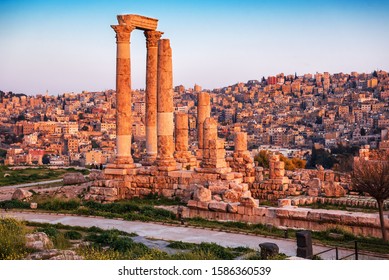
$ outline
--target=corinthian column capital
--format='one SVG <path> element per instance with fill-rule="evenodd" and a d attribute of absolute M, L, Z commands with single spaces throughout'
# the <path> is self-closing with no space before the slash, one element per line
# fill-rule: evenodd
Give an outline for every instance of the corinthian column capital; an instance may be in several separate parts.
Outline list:
<path fill-rule="evenodd" d="M 148 48 L 153 47 L 157 47 L 158 45 L 158 41 L 161 37 L 163 33 L 164 32 L 148 30 L 143 32 L 146 38 L 146 47 Z"/>
<path fill-rule="evenodd" d="M 131 33 L 135 28 L 131 26 L 125 25 L 111 25 L 111 26 L 114 30 L 116 34 L 117 43 L 118 42 L 129 42 Z"/>

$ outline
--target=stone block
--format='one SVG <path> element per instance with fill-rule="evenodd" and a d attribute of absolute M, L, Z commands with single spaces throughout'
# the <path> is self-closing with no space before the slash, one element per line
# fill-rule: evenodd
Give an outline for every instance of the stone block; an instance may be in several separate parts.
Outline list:
<path fill-rule="evenodd" d="M 197 201 L 193 200 L 189 200 L 187 204 L 187 207 L 192 208 L 197 208 Z"/>
<path fill-rule="evenodd" d="M 255 208 L 253 207 L 245 207 L 244 210 L 244 215 L 248 216 L 252 216 L 254 213 L 253 209 Z"/>
<path fill-rule="evenodd" d="M 162 189 L 162 196 L 169 198 L 173 197 L 175 193 L 174 189 Z"/>
<path fill-rule="evenodd" d="M 337 182 L 322 182 L 322 189 L 324 192 L 326 197 L 342 197 L 346 195 L 346 192 L 344 188 Z"/>
<path fill-rule="evenodd" d="M 321 213 L 320 220 L 324 222 L 335 223 L 340 223 L 341 219 L 341 215 L 333 213 L 329 213 L 323 212 L 325 213 Z"/>
<path fill-rule="evenodd" d="M 200 210 L 204 210 L 208 211 L 209 209 L 209 202 L 202 201 L 198 201 L 197 204 L 197 208 Z"/>
<path fill-rule="evenodd" d="M 13 192 L 12 199 L 13 200 L 17 200 L 21 201 L 26 200 L 33 196 L 33 193 L 27 190 L 19 188 L 18 188 Z"/>
<path fill-rule="evenodd" d="M 230 180 L 234 179 L 234 174 L 232 173 L 228 173 L 224 174 L 221 174 L 221 179 L 226 180 Z"/>
<path fill-rule="evenodd" d="M 148 188 L 140 188 L 139 190 L 138 188 L 139 195 L 142 196 L 146 196 L 151 194 L 152 192 L 152 190 Z"/>
<path fill-rule="evenodd" d="M 321 219 L 321 213 L 319 212 L 313 211 L 309 211 L 307 214 L 307 220 L 312 221 L 320 221 Z"/>
<path fill-rule="evenodd" d="M 278 199 L 278 207 L 291 206 L 291 200 L 289 199 Z"/>
<path fill-rule="evenodd" d="M 271 258 L 274 257 L 279 254 L 279 248 L 277 244 L 269 242 L 264 242 L 266 243 L 260 243 L 259 246 L 261 250 L 261 259 L 266 260 Z"/>
<path fill-rule="evenodd" d="M 127 173 L 126 169 L 113 169 L 107 168 L 104 170 L 104 174 L 109 175 L 126 175 Z"/>
<path fill-rule="evenodd" d="M 256 200 L 251 197 L 246 197 L 242 196 L 240 199 L 241 206 L 242 205 L 248 207 L 258 207 L 258 204 Z"/>
<path fill-rule="evenodd" d="M 210 202 L 208 205 L 209 210 L 219 212 L 226 212 L 227 210 L 227 203 L 223 202 L 218 202 L 214 201 L 216 202 Z"/>
<path fill-rule="evenodd" d="M 289 211 L 290 210 L 286 209 L 279 208 L 275 210 L 276 216 L 278 218 L 288 218 L 289 216 Z"/>
<path fill-rule="evenodd" d="M 238 205 L 237 208 L 238 211 L 237 212 L 238 214 L 243 215 L 245 214 L 245 206 L 241 205 Z"/>
<path fill-rule="evenodd" d="M 223 184 L 222 182 L 210 182 L 210 186 L 209 184 L 208 189 L 212 192 L 210 193 L 217 194 L 223 194 L 229 188 L 227 184 Z"/>
<path fill-rule="evenodd" d="M 294 209 L 289 211 L 289 217 L 292 219 L 305 220 L 307 219 L 308 211 L 303 209 Z"/>
<path fill-rule="evenodd" d="M 198 186 L 194 193 L 193 199 L 199 201 L 207 202 L 211 200 L 212 196 L 211 191 L 208 189 L 202 186 Z"/>
<path fill-rule="evenodd" d="M 210 158 L 223 159 L 225 158 L 226 152 L 224 149 L 210 149 L 209 152 Z"/>
<path fill-rule="evenodd" d="M 118 192 L 116 188 L 104 188 L 103 190 L 104 196 L 117 196 L 118 194 Z"/>
<path fill-rule="evenodd" d="M 253 212 L 254 210 L 253 215 L 264 217 L 267 216 L 268 210 L 267 208 L 263 207 L 254 207 L 253 210 Z"/>
<path fill-rule="evenodd" d="M 230 213 L 237 213 L 238 211 L 238 207 L 239 203 L 228 203 L 227 208 L 227 212 Z"/>
<path fill-rule="evenodd" d="M 352 214 L 343 214 L 341 217 L 341 222 L 342 224 L 351 225 L 356 225 L 358 222 L 357 216 L 355 216 Z"/>
<path fill-rule="evenodd" d="M 25 236 L 26 242 L 25 246 L 28 248 L 36 250 L 42 250 L 49 249 L 53 247 L 53 243 L 52 242 L 49 238 L 46 233 L 42 232 L 35 232 L 37 233 L 27 234 Z"/>
<path fill-rule="evenodd" d="M 239 202 L 240 196 L 241 196 L 237 191 L 230 189 L 228 190 L 227 190 L 223 193 L 222 197 L 224 201 L 232 203 Z"/>
<path fill-rule="evenodd" d="M 255 181 L 255 177 L 244 177 L 244 182 L 247 183 L 254 183 Z"/>

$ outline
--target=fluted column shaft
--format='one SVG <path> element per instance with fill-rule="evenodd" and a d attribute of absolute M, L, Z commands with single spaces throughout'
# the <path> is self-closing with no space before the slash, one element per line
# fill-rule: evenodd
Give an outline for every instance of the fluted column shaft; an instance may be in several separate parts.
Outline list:
<path fill-rule="evenodd" d="M 188 139 L 188 114 L 184 113 L 176 113 L 175 118 L 175 148 L 176 152 L 187 152 L 189 148 Z"/>
<path fill-rule="evenodd" d="M 157 78 L 158 56 L 158 41 L 164 32 L 157 31 L 145 31 L 144 34 L 146 38 L 147 55 L 146 64 L 146 114 L 145 118 L 146 134 L 146 160 L 151 162 L 156 160 L 157 154 Z"/>
<path fill-rule="evenodd" d="M 198 146 L 199 150 L 202 150 L 204 147 L 203 125 L 205 120 L 210 117 L 210 113 L 211 109 L 210 108 L 210 97 L 209 93 L 205 92 L 201 92 L 197 94 L 199 95 L 198 96 L 197 116 Z"/>
<path fill-rule="evenodd" d="M 116 138 L 117 150 L 116 163 L 121 164 L 132 164 L 133 160 L 131 154 L 132 117 L 131 102 L 131 75 L 130 52 L 130 35 L 134 28 L 126 25 L 112 25 L 112 27 L 116 33 L 117 53 L 116 76 Z"/>
<path fill-rule="evenodd" d="M 158 64 L 157 87 L 158 94 L 157 115 L 158 152 L 157 159 L 157 164 L 160 168 L 160 170 L 171 170 L 176 167 L 176 163 L 173 157 L 174 151 L 175 149 L 173 136 L 174 130 L 173 116 L 174 112 L 173 97 L 172 63 L 172 51 L 170 45 L 170 40 L 166 39 L 160 39 L 158 46 Z"/>

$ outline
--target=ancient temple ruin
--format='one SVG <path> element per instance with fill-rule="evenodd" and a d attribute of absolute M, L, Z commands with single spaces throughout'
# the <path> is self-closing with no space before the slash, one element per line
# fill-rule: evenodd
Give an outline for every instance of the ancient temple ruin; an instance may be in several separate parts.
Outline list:
<path fill-rule="evenodd" d="M 270 223 L 277 226 L 323 229 L 329 224 L 341 224 L 355 233 L 375 235 L 379 232 L 379 225 L 374 217 L 364 217 L 364 223 L 356 223 L 354 214 L 323 213 L 318 210 L 307 211 L 293 206 L 316 201 L 329 201 L 344 196 L 349 179 L 332 171 L 316 170 L 305 170 L 292 174 L 286 174 L 284 164 L 277 155 L 271 155 L 269 171 L 254 165 L 254 161 L 247 149 L 247 133 L 239 131 L 235 132 L 235 151 L 227 157 L 223 139 L 218 138 L 217 121 L 211 117 L 211 104 L 209 92 L 198 92 L 197 120 L 198 149 L 196 155 L 189 151 L 188 134 L 188 115 L 184 113 L 174 113 L 173 95 L 172 51 L 169 39 L 162 39 L 163 32 L 157 30 L 158 19 L 131 14 L 118 16 L 118 25 L 111 25 L 116 33 L 117 53 L 116 81 L 117 133 L 116 158 L 104 169 L 101 180 L 96 180 L 85 198 L 105 203 L 155 194 L 170 198 L 177 198 L 187 203 L 183 216 L 260 223 Z M 131 69 L 130 42 L 131 32 L 137 29 L 143 30 L 146 38 L 147 57 L 146 64 L 146 114 L 145 118 L 146 134 L 146 153 L 140 164 L 134 163 L 131 152 L 132 115 L 131 108 Z M 279 201 L 281 205 L 289 208 L 277 208 L 259 207 L 259 199 Z M 348 188 L 348 193 L 352 195 L 352 190 Z"/>
<path fill-rule="evenodd" d="M 103 173 L 103 179 L 95 182 L 94 186 L 90 189 L 89 199 L 106 202 L 135 197 L 140 197 L 153 193 L 169 197 L 177 197 L 188 202 L 199 187 L 211 190 L 210 202 L 217 193 L 221 198 L 223 192 L 232 188 L 240 191 L 236 196 L 234 203 L 238 203 L 241 196 L 252 200 L 248 185 L 254 182 L 255 176 L 254 164 L 247 151 L 247 137 L 241 133 L 236 135 L 237 143 L 236 160 L 229 164 L 226 160 L 226 152 L 224 148 L 224 140 L 218 138 L 217 131 L 217 121 L 210 116 L 211 106 L 209 93 L 201 91 L 198 95 L 198 152 L 195 156 L 189 151 L 188 134 L 188 115 L 184 113 L 174 113 L 173 96 L 172 52 L 169 39 L 162 39 L 163 32 L 157 30 L 158 20 L 138 15 L 118 15 L 118 24 L 110 26 L 116 31 L 117 54 L 116 83 L 117 123 L 117 146 L 115 160 L 107 166 Z M 146 38 L 147 57 L 146 64 L 146 154 L 141 164 L 134 164 L 131 153 L 131 69 L 130 42 L 131 32 L 137 29 L 143 30 Z M 224 203 L 227 211 L 227 202 L 218 201 Z M 239 165 L 243 159 L 243 166 Z M 252 204 L 256 203 L 253 199 Z"/>

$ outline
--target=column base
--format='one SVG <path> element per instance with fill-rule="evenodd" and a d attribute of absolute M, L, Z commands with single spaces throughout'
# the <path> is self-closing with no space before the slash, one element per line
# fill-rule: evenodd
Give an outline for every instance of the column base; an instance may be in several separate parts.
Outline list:
<path fill-rule="evenodd" d="M 157 159 L 155 163 L 158 167 L 158 170 L 163 171 L 170 171 L 177 170 L 179 169 L 177 165 L 177 162 L 172 158 L 168 158 L 170 159 Z"/>
<path fill-rule="evenodd" d="M 189 151 L 177 151 L 174 153 L 174 157 L 176 161 L 176 162 L 181 163 L 183 168 L 187 168 L 187 166 L 194 167 L 198 166 L 197 165 L 197 160 L 195 156 Z"/>
<path fill-rule="evenodd" d="M 114 158 L 114 163 L 117 164 L 126 164 L 133 165 L 134 163 L 132 156 L 116 156 L 115 160 Z"/>
<path fill-rule="evenodd" d="M 196 156 L 197 160 L 202 160 L 203 156 L 203 151 L 204 150 L 200 149 L 196 151 Z"/>
<path fill-rule="evenodd" d="M 145 166 L 151 166 L 155 164 L 157 157 L 157 155 L 155 154 L 146 154 L 143 158 L 141 162 L 142 165 Z"/>

